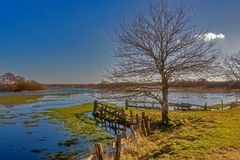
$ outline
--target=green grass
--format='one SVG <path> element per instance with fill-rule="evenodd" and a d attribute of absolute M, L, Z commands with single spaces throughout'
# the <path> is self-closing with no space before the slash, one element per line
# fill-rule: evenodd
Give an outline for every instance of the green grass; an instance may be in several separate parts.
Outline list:
<path fill-rule="evenodd" d="M 226 159 L 240 159 L 240 140 L 239 136 L 240 130 L 240 108 L 238 107 L 230 110 L 206 111 L 175 111 L 169 112 L 170 122 L 170 127 L 156 130 L 154 132 L 151 136 L 147 137 L 147 140 L 157 146 L 157 149 L 147 157 L 144 159 L 162 159 L 166 160 L 197 159 L 219 159 L 217 160 Z M 91 112 L 93 109 L 93 105 L 89 103 L 81 105 L 63 108 L 50 109 L 50 120 L 61 122 L 63 123 L 67 130 L 77 135 L 95 138 L 109 138 L 107 133 L 95 126 L 97 122 L 93 119 L 86 117 L 85 113 Z M 161 111 L 157 109 L 141 109 L 128 107 L 130 108 L 126 112 L 129 118 L 130 112 L 131 109 L 134 116 L 138 112 L 139 117 L 143 111 L 154 121 L 161 121 Z M 217 105 L 212 108 L 217 108 Z"/>
<path fill-rule="evenodd" d="M 80 105 L 62 108 L 59 108 L 49 109 L 49 117 L 50 121 L 55 122 L 63 122 L 64 125 L 67 130 L 73 133 L 78 136 L 83 137 L 96 138 L 106 140 L 114 138 L 107 133 L 107 132 L 100 128 L 96 126 L 98 122 L 93 119 L 86 116 L 86 113 L 94 111 L 93 110 L 93 104 L 91 103 L 86 103 Z"/>
<path fill-rule="evenodd" d="M 209 109 L 220 109 L 224 107 L 226 107 L 230 105 L 230 103 L 225 103 L 223 104 L 219 104 L 208 106 Z"/>
<path fill-rule="evenodd" d="M 27 120 L 23 121 L 24 127 L 35 127 L 39 126 L 38 121 L 39 123 L 40 119 L 29 119 L 31 120 Z"/>
<path fill-rule="evenodd" d="M 75 93 L 62 93 L 58 94 L 40 94 L 24 95 L 12 95 L 4 96 L 0 96 L 0 105 L 11 106 L 23 104 L 29 104 L 38 102 L 40 99 L 46 96 L 64 96 L 73 94 Z"/>
<path fill-rule="evenodd" d="M 231 110 L 219 111 L 186 111 L 182 112 L 180 111 L 170 112 L 171 123 L 171 127 L 167 129 L 163 130 L 156 130 L 153 135 L 149 137 L 149 140 L 157 144 L 159 148 L 155 153 L 148 157 L 148 159 L 164 159 L 168 160 L 183 159 L 223 159 L 227 156 L 229 160 L 230 159 L 240 159 L 240 140 L 239 136 L 240 130 L 240 108 L 236 108 Z M 145 110 L 145 113 L 150 116 L 154 120 L 160 120 L 161 116 L 161 111 L 157 110 Z M 134 113 L 139 112 L 135 109 L 132 109 Z"/>
<path fill-rule="evenodd" d="M 10 96 L 0 96 L 0 103 L 1 105 L 10 106 L 24 104 L 32 103 L 36 102 L 45 95 L 12 95 Z"/>

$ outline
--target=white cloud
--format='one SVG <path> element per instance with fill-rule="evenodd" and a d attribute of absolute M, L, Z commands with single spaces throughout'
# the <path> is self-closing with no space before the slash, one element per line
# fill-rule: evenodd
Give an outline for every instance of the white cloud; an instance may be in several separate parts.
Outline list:
<path fill-rule="evenodd" d="M 220 34 L 210 33 L 212 32 L 208 33 L 207 33 L 203 35 L 202 35 L 197 36 L 201 38 L 205 41 L 208 41 L 221 39 L 225 39 L 225 35 L 221 33 Z"/>

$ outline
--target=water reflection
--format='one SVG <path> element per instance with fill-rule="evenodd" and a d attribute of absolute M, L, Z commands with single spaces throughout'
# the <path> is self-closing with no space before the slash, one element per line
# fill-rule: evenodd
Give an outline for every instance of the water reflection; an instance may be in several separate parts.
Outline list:
<path fill-rule="evenodd" d="M 46 159 L 51 156 L 51 153 L 68 153 L 72 152 L 76 153 L 82 153 L 86 151 L 89 153 L 90 145 L 89 140 L 83 138 L 79 139 L 74 145 L 66 146 L 61 144 L 61 142 L 70 140 L 76 138 L 75 136 L 70 133 L 66 132 L 62 124 L 60 123 L 50 123 L 46 115 L 46 109 L 50 108 L 63 107 L 74 105 L 81 103 L 93 101 L 93 97 L 85 90 L 74 90 L 69 90 L 51 91 L 40 94 L 59 93 L 74 92 L 78 94 L 75 94 L 63 96 L 47 96 L 43 98 L 37 103 L 31 104 L 27 104 L 12 106 L 11 108 L 3 106 L 0 106 L 0 147 L 0 159 L 5 159 L 18 160 L 19 158 L 24 159 Z M 13 93 L 16 94 L 31 94 L 29 93 Z M 7 93 L 3 93 L 6 95 Z"/>
<path fill-rule="evenodd" d="M 23 159 L 45 159 L 51 155 L 51 153 L 78 153 L 79 155 L 83 155 L 89 153 L 91 149 L 92 143 L 90 143 L 93 139 L 75 137 L 72 133 L 66 132 L 62 124 L 57 122 L 55 123 L 49 121 L 46 115 L 46 109 L 64 107 L 75 105 L 87 102 L 92 102 L 95 98 L 92 96 L 93 90 L 79 89 L 58 89 L 39 93 L 32 92 L 18 93 L 0 93 L 0 95 L 27 94 L 38 94 L 61 93 L 75 93 L 63 96 L 56 96 L 52 95 L 41 98 L 39 102 L 32 104 L 24 104 L 10 107 L 0 106 L 0 159 L 7 159 L 16 160 L 20 158 Z M 200 105 L 204 105 L 207 101 L 208 105 L 219 104 L 223 99 L 224 103 L 231 102 L 240 97 L 239 93 L 193 93 L 171 92 L 169 96 L 171 102 L 184 103 L 191 103 Z M 116 134 L 117 132 L 116 128 L 111 124 L 99 123 L 99 127 L 102 127 L 109 131 L 110 134 Z M 112 98 L 111 102 L 116 103 L 120 105 L 124 105 L 124 101 L 117 101 Z"/>

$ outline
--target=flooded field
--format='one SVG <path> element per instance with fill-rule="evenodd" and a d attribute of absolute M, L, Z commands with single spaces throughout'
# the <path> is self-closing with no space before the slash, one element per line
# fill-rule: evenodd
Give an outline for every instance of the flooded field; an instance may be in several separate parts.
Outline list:
<path fill-rule="evenodd" d="M 0 96 L 19 94 L 27 95 L 38 94 L 43 94 L 47 95 L 42 97 L 37 102 L 14 105 L 0 105 L 0 159 L 7 159 L 16 160 L 20 158 L 23 159 L 48 159 L 56 155 L 78 153 L 80 157 L 89 154 L 92 146 L 91 142 L 92 138 L 78 136 L 66 130 L 61 122 L 50 120 L 48 114 L 50 108 L 56 108 L 67 107 L 88 102 L 92 102 L 96 98 L 93 96 L 94 90 L 78 89 L 60 89 L 58 90 L 51 90 L 46 92 L 36 93 L 27 92 L 25 93 L 0 93 Z M 170 92 L 170 101 L 175 102 L 184 102 L 202 105 L 208 102 L 208 105 L 219 104 L 222 100 L 225 102 L 231 102 L 240 97 L 240 94 L 234 93 L 194 93 Z M 123 104 L 125 100 L 119 101 L 113 101 L 112 102 Z M 114 134 L 114 132 L 108 129 L 109 134 Z M 62 94 L 63 93 L 70 93 L 68 94 Z M 88 116 L 91 116 L 90 112 Z M 62 95 L 57 95 L 61 93 Z"/>

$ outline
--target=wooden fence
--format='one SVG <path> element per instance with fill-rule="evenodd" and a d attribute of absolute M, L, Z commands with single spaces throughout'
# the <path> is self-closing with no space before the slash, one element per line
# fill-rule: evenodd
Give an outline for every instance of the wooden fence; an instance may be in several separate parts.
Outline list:
<path fill-rule="evenodd" d="M 111 123 L 120 124 L 124 126 L 125 131 L 120 134 L 120 131 L 117 135 L 115 147 L 115 154 L 114 158 L 115 160 L 119 160 L 120 159 L 121 147 L 122 143 L 121 141 L 123 137 L 127 137 L 126 132 L 126 126 L 127 126 L 132 129 L 131 130 L 133 134 L 135 129 L 138 131 L 141 136 L 149 136 L 156 127 L 157 126 L 156 122 L 153 122 L 150 117 L 143 112 L 139 115 L 137 114 L 133 115 L 133 113 L 130 109 L 128 114 L 125 113 L 128 111 L 117 107 L 109 106 L 106 104 L 100 102 L 94 101 L 94 106 L 93 115 L 95 118 L 99 118 L 101 120 L 106 121 Z M 100 160 L 102 160 L 104 156 L 103 152 L 104 152 L 101 144 L 97 143 L 96 143 L 94 152 L 93 159 Z"/>
<path fill-rule="evenodd" d="M 122 134 L 117 134 L 117 135 L 114 142 L 113 143 L 111 150 L 114 150 L 114 152 L 108 152 L 109 148 L 107 147 L 103 147 L 102 143 L 100 142 L 96 143 L 93 152 L 93 154 L 88 158 L 86 159 L 97 160 L 104 160 L 104 159 L 108 160 L 112 159 L 116 160 L 120 160 L 122 155 L 120 154 L 124 154 L 124 151 L 131 152 L 130 150 L 136 148 L 138 148 L 138 150 L 142 150 L 140 149 L 144 147 L 141 145 L 145 145 L 152 146 L 149 148 L 152 148 L 153 143 L 147 140 L 146 138 L 147 137 L 142 134 L 142 130 L 136 126 L 130 126 L 130 127 L 132 134 L 126 136 Z M 138 160 L 139 159 L 143 159 L 141 158 L 146 156 L 147 155 L 143 155 L 141 151 L 137 152 L 134 152 L 134 153 Z M 152 150 L 147 147 L 145 147 L 144 150 L 149 150 L 147 151 L 152 152 Z M 147 153 L 149 152 L 144 152 Z"/>
<path fill-rule="evenodd" d="M 122 124 L 123 126 L 127 126 L 131 129 L 132 133 L 129 137 L 126 134 L 126 127 L 124 127 L 125 131 L 121 133 L 119 131 L 116 137 L 116 141 L 114 143 L 114 151 L 115 149 L 114 155 L 110 155 L 112 156 L 112 158 L 107 158 L 108 159 L 120 160 L 121 152 L 123 145 L 124 147 L 124 141 L 126 144 L 126 139 L 128 139 L 127 143 L 137 143 L 134 141 L 137 141 L 136 134 L 137 132 L 142 137 L 146 137 L 152 134 L 153 130 L 157 128 L 159 123 L 155 121 L 152 121 L 152 120 L 149 116 L 144 113 L 146 112 L 142 112 L 141 115 L 137 114 L 134 115 L 132 111 L 130 109 L 128 114 L 125 113 L 129 111 L 127 110 L 129 106 L 129 101 L 126 102 L 127 105 L 126 109 L 110 106 L 106 104 L 100 102 L 94 101 L 94 108 L 93 113 L 94 117 L 101 119 L 101 120 L 111 122 L 109 123 Z M 106 159 L 103 157 L 110 156 L 106 154 L 106 150 L 105 152 L 101 143 L 97 143 L 96 142 L 95 147 L 93 154 L 90 159 L 99 160 L 101 160 Z M 230 109 L 240 105 L 240 102 L 236 101 L 230 103 Z M 207 104 L 203 105 L 205 106 L 198 106 L 204 108 L 204 110 L 207 110 Z M 190 107 L 189 103 L 186 107 L 186 108 L 190 109 Z M 184 107 L 182 103 L 182 105 L 178 107 Z"/>
<path fill-rule="evenodd" d="M 115 107 L 109 106 L 103 103 L 100 103 L 96 101 L 94 101 L 94 105 L 93 116 L 102 120 L 107 121 L 112 123 L 116 123 L 124 125 L 128 124 L 126 117 L 126 116 L 125 112 L 123 108 L 121 109 L 117 107 Z"/>
<path fill-rule="evenodd" d="M 174 108 L 172 109 L 175 110 L 206 110 L 204 111 L 211 110 L 221 110 L 230 109 L 234 106 L 240 105 L 240 101 L 238 101 L 237 99 L 233 102 L 229 103 L 229 105 L 227 106 L 225 106 L 223 100 L 221 100 L 220 104 L 221 106 L 217 108 L 210 108 L 206 103 L 203 105 L 194 104 L 188 103 L 177 103 L 169 102 L 169 106 Z M 135 101 L 125 100 L 125 109 L 128 109 L 128 107 L 140 108 L 157 109 L 161 109 L 161 105 L 157 102 L 141 101 Z"/>
<path fill-rule="evenodd" d="M 229 108 L 230 106 L 230 109 L 232 109 L 236 107 L 240 106 L 240 101 L 239 101 L 236 99 L 237 100 L 231 103 L 230 104 Z"/>
<path fill-rule="evenodd" d="M 141 108 L 156 109 L 161 109 L 161 106 L 159 102 L 156 102 L 152 101 L 154 102 L 144 101 L 135 101 L 125 100 L 125 108 L 127 109 L 129 107 Z M 199 109 L 203 108 L 202 109 L 206 110 L 206 103 L 205 105 L 201 105 L 186 103 L 177 103 L 169 102 L 169 106 L 174 107 L 174 110 L 190 110 L 194 107 L 193 106 L 198 109 Z"/>

